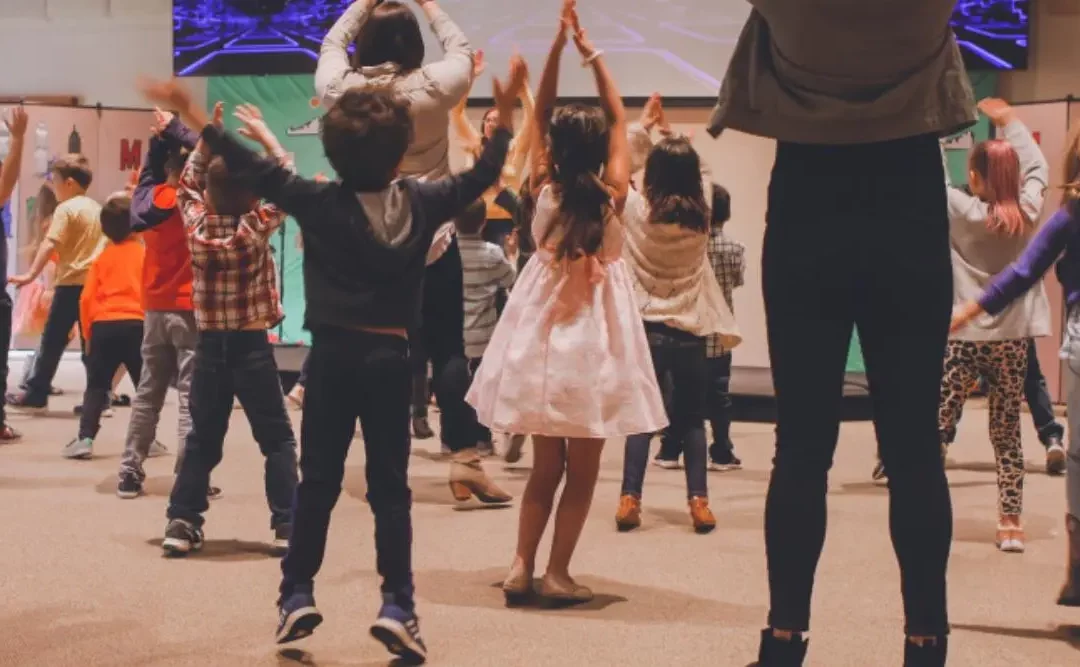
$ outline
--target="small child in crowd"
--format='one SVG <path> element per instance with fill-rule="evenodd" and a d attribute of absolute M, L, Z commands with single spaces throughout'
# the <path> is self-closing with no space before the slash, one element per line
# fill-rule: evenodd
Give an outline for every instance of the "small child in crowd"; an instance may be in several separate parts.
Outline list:
<path fill-rule="evenodd" d="M 53 188 L 59 202 L 46 235 L 27 273 L 9 278 L 8 282 L 20 287 L 30 284 L 40 275 L 55 251 L 57 256 L 54 295 L 34 368 L 23 392 L 7 396 L 8 404 L 14 407 L 40 411 L 47 407 L 52 382 L 71 331 L 79 319 L 80 299 L 88 271 L 102 249 L 105 239 L 101 232 L 100 215 L 102 205 L 85 195 L 93 180 L 93 173 L 86 158 L 76 153 L 56 159 L 51 168 Z M 88 364 L 84 348 L 83 363 Z"/>
<path fill-rule="evenodd" d="M 175 382 L 179 400 L 177 459 L 174 469 L 178 474 L 183 462 L 184 444 L 191 427 L 189 399 L 198 333 L 193 310 L 191 255 L 182 215 L 177 205 L 177 195 L 181 174 L 187 158 L 197 141 L 198 136 L 172 115 L 157 109 L 155 113 L 156 129 L 132 196 L 132 231 L 140 233 L 147 251 L 143 274 L 144 337 L 142 343 L 143 371 L 132 407 L 117 489 L 117 496 L 128 499 L 140 496 L 145 475 L 143 464 L 147 456 L 168 451 L 155 440 L 158 422 L 168 387 Z M 210 485 L 208 493 L 212 499 L 220 496 L 221 490 Z"/>
<path fill-rule="evenodd" d="M 486 222 L 486 205 L 483 200 L 479 200 L 468 207 L 455 221 L 463 272 L 464 341 L 470 372 L 474 372 L 479 366 L 498 319 L 496 300 L 499 289 L 508 290 L 516 278 L 516 269 L 499 246 L 481 238 Z M 492 433 L 480 424 L 477 439 L 479 449 L 492 450 Z"/>
<path fill-rule="evenodd" d="M 368 500 L 374 514 L 377 568 L 382 578 L 382 607 L 369 632 L 392 652 L 413 664 L 427 657 L 416 617 L 412 568 L 411 492 L 407 482 L 412 374 L 408 357 L 407 331 L 419 312 L 426 257 L 437 227 L 456 216 L 494 184 L 506 158 L 513 105 L 526 79 L 524 62 L 518 58 L 512 62 L 509 86 L 495 85 L 495 98 L 505 120 L 473 169 L 462 174 L 428 182 L 396 178 L 414 132 L 408 104 L 384 91 L 346 90 L 323 119 L 322 140 L 326 154 L 341 181 L 325 183 L 299 178 L 277 160 L 261 159 L 215 125 L 210 125 L 188 92 L 175 83 L 152 84 L 147 90 L 150 97 L 179 109 L 203 130 L 203 139 L 230 173 L 242 173 L 256 194 L 278 204 L 298 221 L 304 237 L 306 306 L 305 325 L 313 334 L 304 404 L 302 479 L 295 496 L 294 525 L 280 588 L 278 642 L 289 642 L 309 635 L 323 620 L 313 597 L 313 580 L 324 558 L 330 514 L 340 495 L 346 457 L 359 417 L 367 453 Z M 235 113 L 244 125 L 241 134 L 270 146 L 273 137 L 257 110 L 242 105 Z M 191 437 L 183 474 L 197 457 Z M 197 364 L 194 406 L 202 400 Z"/>
<path fill-rule="evenodd" d="M 271 238 L 286 218 L 284 213 L 274 205 L 263 203 L 209 146 L 205 136 L 192 152 L 180 179 L 177 195 L 189 241 L 193 271 L 193 306 L 198 333 L 191 386 L 191 429 L 188 433 L 181 465 L 170 496 L 163 548 L 168 555 L 183 555 L 202 548 L 204 513 L 208 508 L 211 472 L 220 461 L 234 401 L 239 399 L 265 460 L 265 485 L 275 552 L 284 553 L 293 529 L 291 504 L 298 480 L 296 444 L 267 330 L 281 322 L 283 315 L 277 283 L 277 271 L 270 246 Z M 147 83 L 143 92 L 151 101 L 180 110 L 197 127 L 207 127 L 206 113 L 193 102 L 189 92 L 178 84 Z M 269 130 L 258 138 L 269 156 L 289 170 L 293 162 Z M 204 135 L 220 131 L 224 107 L 215 105 L 213 129 L 204 129 Z"/>
<path fill-rule="evenodd" d="M 708 337 L 706 345 L 708 385 L 706 412 L 712 433 L 713 441 L 709 448 L 709 470 L 722 472 L 741 469 L 741 461 L 735 454 L 734 445 L 730 437 L 732 402 L 730 394 L 730 383 L 732 364 L 732 352 L 724 348 L 720 334 Z M 730 311 L 734 314 L 733 290 L 744 285 L 745 271 L 745 245 L 724 233 L 724 227 L 730 218 L 731 195 L 722 186 L 713 184 L 712 224 L 708 248 L 709 259 Z"/>
<path fill-rule="evenodd" d="M 108 406 L 114 376 L 121 365 L 126 367 L 133 383 L 138 385 L 142 367 L 141 347 L 143 338 L 142 278 L 145 249 L 141 242 L 132 234 L 130 216 L 131 198 L 123 192 L 111 195 L 100 212 L 100 226 L 108 242 L 88 271 L 81 294 L 79 319 L 83 341 L 88 349 L 88 375 L 77 437 L 65 446 L 62 453 L 67 459 L 87 459 L 92 456 L 94 439 L 99 431 L 102 413 Z"/>

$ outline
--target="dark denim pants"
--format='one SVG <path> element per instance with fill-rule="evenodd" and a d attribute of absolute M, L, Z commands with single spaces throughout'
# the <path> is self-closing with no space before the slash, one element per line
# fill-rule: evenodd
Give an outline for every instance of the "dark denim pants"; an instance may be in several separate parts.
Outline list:
<path fill-rule="evenodd" d="M 705 339 L 661 324 L 645 323 L 653 362 L 658 382 L 662 383 L 668 374 L 671 379 L 671 395 L 670 406 L 666 406 L 670 423 L 668 434 L 672 439 L 683 444 L 688 497 L 707 497 L 707 446 L 705 432 L 705 416 L 707 383 Z M 622 493 L 641 497 L 652 434 L 639 434 L 626 438 Z"/>
<path fill-rule="evenodd" d="M 296 586 L 311 586 L 324 558 L 330 515 L 341 493 L 347 455 L 359 420 L 366 454 L 367 499 L 374 515 L 376 560 L 384 594 L 393 596 L 395 603 L 409 610 L 413 606 L 412 560 L 411 493 L 408 483 L 410 400 L 412 375 L 408 355 L 408 340 L 399 336 L 326 328 L 314 331 L 301 432 L 301 478 L 292 511 L 295 519 L 289 551 L 282 563 L 281 595 L 288 596 Z"/>
<path fill-rule="evenodd" d="M 207 490 L 211 472 L 221 460 L 224 440 L 233 410 L 234 397 L 239 400 L 265 460 L 265 491 L 271 515 L 270 527 L 292 523 L 292 502 L 297 483 L 297 465 L 296 442 L 285 403 L 272 346 L 265 331 L 200 331 L 197 343 L 189 402 L 192 424 L 184 449 L 184 457 L 171 494 L 167 515 L 169 519 L 184 519 L 200 527 L 203 522 L 203 514 L 208 508 Z"/>

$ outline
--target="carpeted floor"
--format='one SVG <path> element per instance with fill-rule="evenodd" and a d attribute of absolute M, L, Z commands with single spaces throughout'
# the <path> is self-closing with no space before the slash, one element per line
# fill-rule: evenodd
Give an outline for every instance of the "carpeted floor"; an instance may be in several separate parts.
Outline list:
<path fill-rule="evenodd" d="M 327 620 L 314 636 L 283 652 L 273 643 L 278 562 L 267 554 L 268 526 L 260 457 L 241 411 L 235 411 L 224 460 L 213 479 L 226 493 L 208 512 L 206 549 L 188 560 L 164 560 L 159 549 L 174 458 L 150 461 L 149 495 L 129 502 L 113 495 L 128 411 L 106 420 L 92 462 L 66 462 L 58 452 L 78 426 L 70 412 L 82 384 L 76 365 L 66 361 L 57 384 L 69 390 L 47 418 L 12 417 L 26 439 L 0 451 L 0 666 L 266 666 L 372 667 L 390 664 L 387 654 L 366 635 L 378 603 L 370 514 L 364 503 L 363 447 L 355 447 L 332 526 L 326 563 L 317 581 L 317 600 Z M 772 446 L 770 426 L 737 424 L 733 433 L 746 470 L 709 476 L 720 529 L 708 536 L 694 535 L 688 526 L 682 472 L 649 468 L 643 529 L 619 535 L 612 524 L 621 479 L 622 443 L 609 443 L 593 510 L 573 565 L 576 575 L 599 594 L 591 604 L 565 610 L 505 609 L 498 586 L 510 561 L 517 525 L 517 510 L 454 511 L 435 439 L 415 442 L 412 463 L 416 575 L 421 623 L 433 665 L 513 667 L 599 665 L 744 667 L 756 657 L 756 639 L 768 609 L 761 516 Z M 969 408 L 949 465 L 956 519 L 950 574 L 951 664 L 961 667 L 1066 666 L 1080 664 L 1080 612 L 1052 605 L 1064 571 L 1063 480 L 1043 475 L 1043 458 L 1028 416 L 1023 417 L 1029 471 L 1025 499 L 1028 552 L 1005 556 L 993 548 L 997 494 L 984 410 Z M 902 622 L 897 571 L 886 527 L 887 491 L 868 480 L 875 454 L 871 425 L 845 425 L 830 487 L 830 532 L 817 577 L 809 665 L 825 667 L 895 667 L 901 663 Z M 487 465 L 499 482 L 518 495 L 525 488 L 529 451 L 519 468 L 506 471 L 497 459 Z M 161 439 L 174 447 L 176 406 L 172 395 L 162 418 Z"/>

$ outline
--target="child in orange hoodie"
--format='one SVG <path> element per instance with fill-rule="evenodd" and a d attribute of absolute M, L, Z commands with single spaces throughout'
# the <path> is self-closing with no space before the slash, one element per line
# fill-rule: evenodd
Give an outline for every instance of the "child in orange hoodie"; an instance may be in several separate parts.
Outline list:
<path fill-rule="evenodd" d="M 88 376 L 78 436 L 64 447 L 63 456 L 70 459 L 87 459 L 92 456 L 93 442 L 100 427 L 100 418 L 108 405 L 113 376 L 121 365 L 127 368 L 133 383 L 138 385 L 142 367 L 141 347 L 143 336 L 143 267 L 146 249 L 132 233 L 130 216 L 131 198 L 125 193 L 116 193 L 107 200 L 100 213 L 101 229 L 109 241 L 89 270 L 80 300 L 80 323 L 88 351 Z"/>

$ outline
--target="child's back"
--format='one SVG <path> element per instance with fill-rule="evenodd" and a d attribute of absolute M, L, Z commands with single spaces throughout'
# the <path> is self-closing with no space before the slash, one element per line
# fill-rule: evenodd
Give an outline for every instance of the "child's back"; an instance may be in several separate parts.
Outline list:
<path fill-rule="evenodd" d="M 59 204 L 54 212 L 52 221 L 46 237 L 54 242 L 57 256 L 55 285 L 82 285 L 91 266 L 101 249 L 104 239 L 101 230 L 100 219 L 101 205 L 86 195 L 78 195 Z"/>
<path fill-rule="evenodd" d="M 81 308 L 80 319 L 85 338 L 90 341 L 90 329 L 93 323 L 102 321 L 141 320 L 145 317 L 142 302 L 145 247 L 133 236 L 119 243 L 108 242 L 93 264 L 92 273 L 86 283 L 80 304 Z"/>

